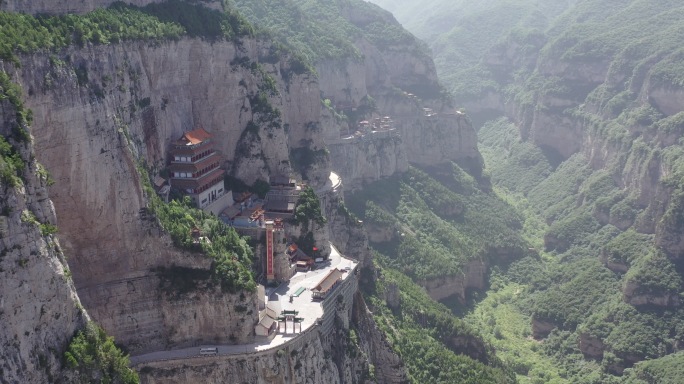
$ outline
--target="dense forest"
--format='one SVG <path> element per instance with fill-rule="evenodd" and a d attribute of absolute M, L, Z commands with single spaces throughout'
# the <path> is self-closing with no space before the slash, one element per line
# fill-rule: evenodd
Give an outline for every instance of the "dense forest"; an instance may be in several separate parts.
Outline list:
<path fill-rule="evenodd" d="M 347 57 L 361 59 L 361 53 L 355 44 L 360 38 L 365 38 L 379 48 L 387 48 L 393 46 L 400 46 L 404 49 L 419 43 L 414 36 L 395 22 L 390 13 L 368 2 L 339 0 L 331 1 L 310 0 L 298 1 L 283 1 L 263 0 L 259 1 L 239 0 L 228 0 L 228 6 L 236 9 L 248 20 L 260 28 L 261 33 L 272 36 L 283 44 L 292 48 L 312 62 L 324 59 Z M 422 54 L 427 54 L 427 47 L 421 43 L 416 46 L 423 49 Z M 353 20 L 350 15 L 364 15 Z"/>
<path fill-rule="evenodd" d="M 375 0 L 380 5 L 394 12 L 401 23 L 431 45 L 442 81 L 477 124 L 479 145 L 496 198 L 506 202 L 522 224 L 512 227 L 533 253 L 491 270 L 487 294 L 473 292 L 467 305 L 449 305 L 468 323 L 484 333 L 504 362 L 514 369 L 520 382 L 641 383 L 679 383 L 684 336 L 684 314 L 680 306 L 684 268 L 681 257 L 682 189 L 681 159 L 682 109 L 679 97 L 681 90 L 682 5 L 674 0 L 655 3 L 638 0 L 587 0 L 572 2 L 509 1 L 459 2 L 434 0 L 429 2 Z M 401 218 L 402 210 L 387 210 L 394 217 Z M 371 205 L 366 212 L 376 216 Z"/>

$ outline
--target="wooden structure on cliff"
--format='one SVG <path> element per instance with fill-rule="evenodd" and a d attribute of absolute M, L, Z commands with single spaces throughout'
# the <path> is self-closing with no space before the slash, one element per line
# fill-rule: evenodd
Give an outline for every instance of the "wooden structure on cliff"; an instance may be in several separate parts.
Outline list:
<path fill-rule="evenodd" d="M 345 273 L 336 268 L 334 268 L 311 290 L 313 299 L 324 300 L 333 289 L 342 281 L 342 277 Z"/>
<path fill-rule="evenodd" d="M 215 151 L 212 140 L 212 135 L 201 127 L 191 131 L 186 132 L 177 140 L 173 143 L 170 152 L 171 162 L 170 167 L 171 185 L 191 197 L 192 201 L 198 208 L 203 209 L 227 194 L 224 185 L 224 170 L 220 168 L 222 157 Z M 229 202 L 232 206 L 232 196 Z"/>

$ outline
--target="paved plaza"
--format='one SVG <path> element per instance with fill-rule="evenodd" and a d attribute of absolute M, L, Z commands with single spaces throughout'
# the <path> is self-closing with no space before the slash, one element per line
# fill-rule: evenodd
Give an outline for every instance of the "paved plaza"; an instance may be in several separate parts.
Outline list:
<path fill-rule="evenodd" d="M 257 337 L 256 343 L 241 345 L 205 345 L 173 350 L 154 352 L 130 357 L 132 365 L 156 361 L 189 358 L 199 356 L 200 348 L 211 347 L 216 347 L 219 355 L 241 354 L 271 349 L 283 345 L 314 325 L 317 320 L 323 316 L 322 302 L 312 300 L 311 288 L 315 287 L 334 267 L 341 270 L 350 269 L 342 278 L 347 279 L 349 274 L 353 272 L 358 263 L 340 255 L 331 242 L 330 246 L 331 252 L 329 259 L 325 262 L 317 265 L 317 269 L 307 272 L 297 272 L 289 282 L 284 282 L 277 287 L 267 289 L 267 305 L 279 314 L 284 310 L 293 310 L 299 312 L 297 316 L 303 319 L 300 332 L 300 324 L 298 324 L 294 333 L 292 321 L 287 323 L 287 334 L 283 323 L 270 341 L 264 337 Z M 301 287 L 306 289 L 290 303 L 290 297 Z"/>

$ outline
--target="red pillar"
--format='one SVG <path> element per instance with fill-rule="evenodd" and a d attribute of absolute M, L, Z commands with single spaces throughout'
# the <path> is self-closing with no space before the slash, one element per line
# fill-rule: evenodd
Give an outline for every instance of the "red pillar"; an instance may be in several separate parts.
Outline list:
<path fill-rule="evenodd" d="M 268 281 L 270 282 L 275 280 L 274 271 L 274 266 L 273 233 L 274 229 L 273 225 L 273 221 L 269 220 L 265 222 L 266 230 L 266 276 Z"/>

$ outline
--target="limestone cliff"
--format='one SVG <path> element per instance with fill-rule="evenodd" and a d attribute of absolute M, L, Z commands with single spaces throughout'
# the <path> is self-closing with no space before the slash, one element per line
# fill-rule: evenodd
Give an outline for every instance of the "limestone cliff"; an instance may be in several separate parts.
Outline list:
<path fill-rule="evenodd" d="M 245 351 L 241 354 L 180 360 L 161 361 L 145 364 L 139 368 L 142 383 L 184 383 L 200 381 L 219 382 L 280 383 L 284 384 L 297 383 L 407 383 L 408 379 L 403 362 L 391 349 L 389 344 L 375 324 L 361 296 L 358 294 L 348 303 L 340 301 L 335 325 L 330 334 L 322 334 L 316 327 L 303 333 L 286 345 L 263 351 Z"/>
<path fill-rule="evenodd" d="M 340 184 L 323 195 L 321 199 L 323 210 L 328 222 L 327 228 L 329 229 L 330 239 L 342 254 L 352 257 L 358 260 L 362 266 L 368 266 L 371 261 L 368 243 L 366 228 L 358 218 L 350 212 L 344 204 L 344 187 L 341 182 Z"/>
<path fill-rule="evenodd" d="M 8 141 L 13 145 L 24 165 L 20 170 L 22 182 L 13 185 L 4 178 L 0 183 L 0 278 L 0 323 L 2 327 L 0 334 L 0 381 L 11 383 L 24 383 L 53 382 L 61 376 L 63 353 L 75 331 L 83 327 L 88 318 L 79 301 L 71 277 L 71 271 L 56 235 L 51 233 L 50 226 L 56 223 L 55 210 L 48 193 L 48 177 L 41 165 L 36 161 L 33 144 L 10 137 Z M 15 119 L 16 109 L 5 99 L 0 99 L 0 133 L 3 138 L 11 136 L 13 130 L 18 128 Z"/>
<path fill-rule="evenodd" d="M 344 180 L 348 191 L 352 191 L 368 183 L 388 177 L 398 172 L 404 172 L 409 168 L 405 150 L 406 146 L 401 136 L 395 132 L 378 132 L 361 137 L 353 137 L 328 143 L 332 163 L 334 168 Z"/>
<path fill-rule="evenodd" d="M 362 226 L 344 207 L 341 188 L 327 186 L 331 169 L 330 152 L 352 187 L 405 170 L 409 161 L 430 165 L 454 160 L 482 168 L 472 128 L 464 115 L 424 116 L 422 102 L 392 87 L 429 94 L 439 87 L 430 57 L 393 46 L 380 49 L 362 38 L 357 44 L 365 60 L 318 64 L 318 78 L 268 42 L 247 38 L 229 42 L 183 38 L 177 41 L 89 45 L 20 56 L 21 67 L 0 62 L 0 66 L 22 85 L 27 106 L 33 110 L 36 159 L 45 165 L 55 183 L 50 187 L 54 213 L 42 185 L 26 195 L 38 197 L 25 203 L 40 223 L 58 223 L 59 236 L 70 261 L 75 288 L 90 315 L 133 354 L 205 343 L 240 344 L 253 340 L 256 293 L 226 294 L 208 280 L 211 259 L 175 248 L 148 209 L 139 167 L 146 167 L 154 176 L 165 168 L 169 144 L 187 130 L 200 126 L 211 132 L 229 174 L 250 184 L 274 174 L 295 174 L 321 193 L 329 226 L 316 226 L 317 241 L 327 244 L 329 238 L 345 254 L 369 261 L 367 240 Z M 364 327 L 362 347 L 354 343 L 349 335 L 351 303 L 340 314 L 335 336 L 311 334 L 283 351 L 222 361 L 200 360 L 155 363 L 141 370 L 146 382 L 192 382 L 209 376 L 219 381 L 334 383 L 370 379 L 370 364 L 374 364 L 385 382 L 406 382 L 400 358 L 392 353 L 373 323 L 363 323 L 366 312 L 360 310 L 356 321 Z M 395 113 L 401 118 L 395 133 L 382 133 L 337 149 L 321 132 L 340 129 L 336 122 L 327 127 L 321 105 L 321 95 L 356 103 L 371 94 L 377 95 L 380 114 Z M 50 283 L 65 280 L 65 287 L 51 288 L 68 336 L 79 323 L 78 299 L 70 288 L 63 265 L 53 260 L 47 270 L 57 273 Z M 108 0 L 39 2 L 24 3 L 12 0 L 0 2 L 0 10 L 40 13 L 83 12 L 112 3 Z M 12 263 L 13 271 L 31 264 L 34 253 L 46 251 L 58 260 L 59 247 L 46 235 L 32 247 L 7 243 L 13 249 L 3 262 Z M 25 360 L 6 360 L 13 364 L 46 366 L 48 378 L 59 358 L 37 355 L 8 339 L 6 344 Z M 15 315 L 27 310 L 32 320 L 59 311 L 48 306 L 19 309 L 12 303 Z M 13 232 L 21 216 L 13 210 L 2 224 L 3 234 Z M 192 289 L 175 285 L 178 274 L 191 278 Z M 426 98 L 438 112 L 448 111 L 440 100 Z M 364 14 L 350 11 L 350 20 L 363 24 Z M 56 343 L 64 344 L 65 335 L 50 335 Z M 3 237 L 3 241 L 24 241 L 24 237 Z M 13 334 L 39 332 L 35 326 L 33 331 L 21 328 Z M 38 292 L 20 281 L 16 287 Z M 10 304 L 4 294 L 0 309 Z M 137 6 L 153 2 L 140 0 Z M 25 295 L 12 298 L 25 301 Z"/>
<path fill-rule="evenodd" d="M 150 363 L 140 369 L 141 383 L 164 383 L 225 382 L 268 384 L 316 383 L 347 383 L 351 382 L 370 383 L 368 375 L 363 373 L 368 371 L 368 363 L 361 355 L 356 346 L 347 344 L 345 330 L 341 338 L 332 337 L 326 338 L 316 331 L 298 337 L 297 341 L 290 343 L 287 347 L 264 352 L 249 353 L 218 358 L 198 358 L 186 360 Z M 343 356 L 334 356 L 341 352 Z"/>
<path fill-rule="evenodd" d="M 227 313 L 209 309 L 205 301 L 221 303 L 221 309 L 229 312 L 233 302 L 210 293 L 193 297 L 179 305 L 160 296 L 161 283 L 154 268 L 172 265 L 188 268 L 208 268 L 209 260 L 173 249 L 170 240 L 147 213 L 136 165 L 141 158 L 155 171 L 164 167 L 168 145 L 185 130 L 201 126 L 214 134 L 217 147 L 224 155 L 228 171 L 249 183 L 267 178 L 269 174 L 291 172 L 290 153 L 297 148 L 322 148 L 323 143 L 314 127 L 319 119 L 320 105 L 317 83 L 311 75 L 293 73 L 286 60 L 252 65 L 269 52 L 270 45 L 254 40 L 209 43 L 200 40 L 184 39 L 179 41 L 153 45 L 144 42 L 107 46 L 87 46 L 82 49 L 69 48 L 55 55 L 39 54 L 22 57 L 22 69 L 4 67 L 14 74 L 27 92 L 26 103 L 35 113 L 34 132 L 37 158 L 45 164 L 56 182 L 51 188 L 65 250 L 71 255 L 74 281 L 85 306 L 100 324 L 133 352 L 151 350 L 162 346 L 183 345 L 202 339 L 233 337 L 235 343 L 249 337 L 241 322 L 235 322 Z M 308 172 L 309 182 L 315 186 L 328 177 L 327 156 L 314 163 L 299 168 Z M 197 335 L 195 327 L 178 327 L 182 318 L 220 318 L 219 322 L 205 322 L 204 336 Z M 265 101 L 263 83 L 274 78 L 277 89 L 270 89 Z M 255 323 L 256 313 L 238 315 L 245 323 Z"/>
<path fill-rule="evenodd" d="M 477 138 L 471 122 L 465 114 L 457 113 L 442 100 L 435 98 L 418 99 L 416 96 L 396 91 L 398 84 L 390 82 L 386 84 L 372 86 L 363 82 L 357 84 L 359 78 L 364 76 L 370 77 L 374 72 L 367 68 L 347 64 L 336 67 L 332 64 L 326 62 L 317 66 L 321 79 L 321 84 L 332 84 L 336 86 L 327 91 L 323 86 L 324 97 L 341 98 L 354 105 L 358 105 L 363 97 L 370 95 L 374 101 L 377 115 L 392 117 L 394 131 L 377 133 L 364 136 L 364 140 L 356 139 L 340 139 L 340 131 L 355 132 L 355 122 L 334 123 L 332 118 L 328 118 L 324 133 L 329 148 L 333 157 L 333 168 L 340 172 L 349 183 L 350 190 L 365 182 L 381 179 L 395 172 L 406 170 L 406 161 L 425 166 L 436 165 L 451 161 L 455 161 L 476 175 L 481 173 L 483 162 L 477 147 Z M 368 55 L 363 57 L 365 61 L 382 60 L 389 60 L 385 52 L 374 52 L 375 56 Z M 405 62 L 420 62 L 419 55 L 412 57 L 406 53 Z M 354 90 L 349 97 L 339 94 L 339 89 Z M 433 66 L 427 66 L 425 70 L 428 77 L 435 75 Z M 428 107 L 435 111 L 426 116 L 424 111 L 423 107 Z M 401 142 L 386 140 L 393 137 L 401 137 Z M 354 156 L 364 151 L 367 156 Z M 341 63 L 348 63 L 350 59 L 344 59 Z M 422 84 L 417 81 L 414 85 Z"/>

